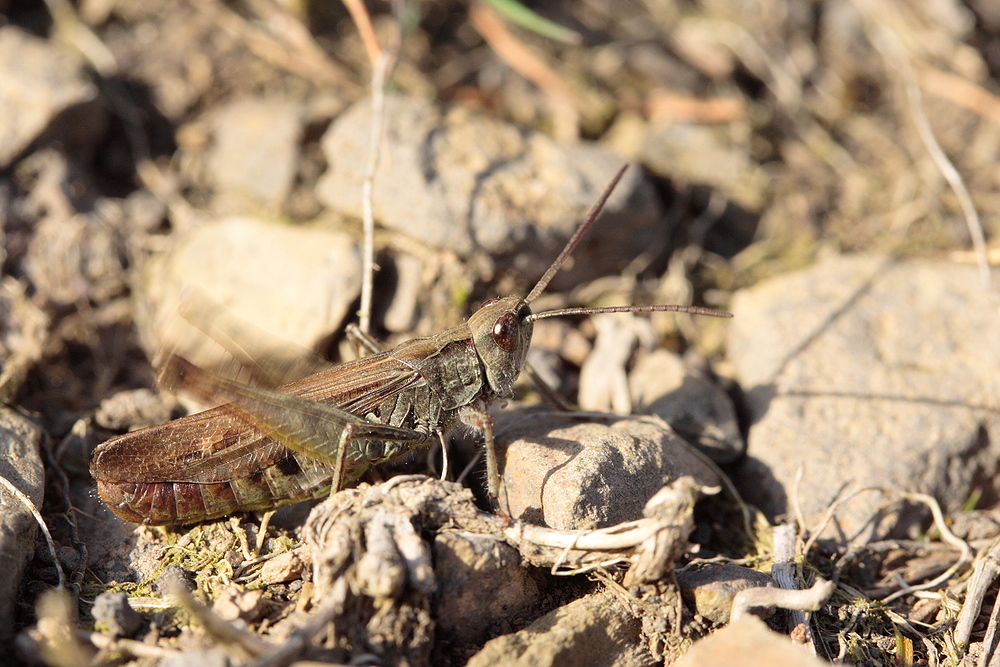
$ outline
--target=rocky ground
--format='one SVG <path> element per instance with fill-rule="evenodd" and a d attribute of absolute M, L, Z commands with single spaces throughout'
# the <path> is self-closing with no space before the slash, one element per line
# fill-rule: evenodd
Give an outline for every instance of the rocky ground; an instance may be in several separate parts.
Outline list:
<path fill-rule="evenodd" d="M 537 3 L 527 17 L 498 2 L 369 5 L 313 2 L 0 2 L 0 452 L 0 561 L 0 662 L 16 664 L 288 665 L 304 661 L 380 665 L 816 665 L 984 665 L 996 662 L 996 560 L 1000 555 L 1000 282 L 989 269 L 1000 257 L 1000 12 L 989 0 Z M 344 491 L 286 507 L 175 526 L 143 526 L 118 518 L 97 495 L 90 461 L 101 442 L 209 407 L 189 391 L 170 392 L 156 376 L 172 352 L 208 372 L 174 382 L 241 405 L 207 442 L 187 440 L 176 423 L 142 441 L 141 454 L 94 467 L 105 483 L 154 483 L 171 502 L 209 473 L 192 473 L 182 462 L 280 419 L 259 417 L 266 403 L 300 416 L 313 435 L 342 417 L 273 388 L 357 356 L 344 328 L 365 314 L 365 242 L 372 241 L 375 261 L 370 331 L 385 348 L 459 325 L 488 298 L 529 293 L 619 169 L 631 164 L 587 236 L 531 309 L 671 303 L 727 310 L 732 320 L 676 313 L 538 319 L 527 360 L 548 390 L 521 378 L 512 401 L 493 406 L 503 511 L 490 507 L 480 438 L 460 427 L 447 440 L 373 469 Z M 287 450 L 252 446 L 245 457 L 208 460 L 247 485 Z M 321 486 L 331 469 L 310 459 L 280 473 Z"/>

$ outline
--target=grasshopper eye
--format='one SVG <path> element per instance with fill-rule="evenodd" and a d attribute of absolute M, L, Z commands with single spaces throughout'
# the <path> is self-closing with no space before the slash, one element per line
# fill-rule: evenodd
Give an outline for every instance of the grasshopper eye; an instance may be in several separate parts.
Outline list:
<path fill-rule="evenodd" d="M 509 352 L 513 351 L 517 347 L 519 340 L 519 331 L 517 318 L 513 313 L 507 312 L 498 318 L 493 329 L 493 338 L 495 343 L 503 350 Z"/>

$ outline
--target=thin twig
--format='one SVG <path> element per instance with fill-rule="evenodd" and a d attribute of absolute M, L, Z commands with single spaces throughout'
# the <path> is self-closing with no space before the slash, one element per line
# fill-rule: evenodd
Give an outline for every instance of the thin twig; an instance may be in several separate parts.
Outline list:
<path fill-rule="evenodd" d="M 924 633 L 917 630 L 909 620 L 891 609 L 886 608 L 884 612 L 893 624 L 906 632 L 918 637 L 925 637 Z M 904 663 L 907 664 L 912 664 L 912 660 L 910 663 Z"/>
<path fill-rule="evenodd" d="M 577 545 L 578 540 L 574 539 L 571 543 L 567 544 L 553 564 L 550 570 L 550 574 L 555 575 L 558 573 L 559 569 L 568 558 L 570 553 Z"/>
<path fill-rule="evenodd" d="M 943 151 L 934 134 L 924 108 L 921 90 L 908 53 L 898 33 L 886 22 L 873 15 L 875 9 L 870 0 L 855 0 L 855 4 L 866 19 L 866 28 L 871 31 L 871 42 L 884 59 L 888 70 L 898 72 L 909 101 L 909 109 L 919 137 L 932 161 L 952 189 L 959 202 L 976 256 L 984 289 L 990 289 L 991 274 L 982 224 L 969 192 L 961 175 Z"/>
<path fill-rule="evenodd" d="M 377 269 L 374 260 L 374 224 L 373 195 L 375 175 L 380 161 L 382 136 L 385 112 L 385 85 L 388 74 L 395 60 L 394 50 L 382 50 L 374 62 L 372 77 L 372 121 L 370 135 L 369 159 L 362 187 L 362 195 L 364 242 L 361 296 L 359 314 L 359 327 L 364 334 L 370 333 L 374 274 Z"/>
<path fill-rule="evenodd" d="M 568 548 L 581 551 L 613 551 L 634 548 L 653 535 L 673 524 L 658 518 L 645 518 L 626 522 L 606 528 L 593 530 L 559 530 L 518 522 L 514 523 L 503 531 L 513 543 L 528 542 L 537 546 L 562 549 Z"/>
<path fill-rule="evenodd" d="M 792 504 L 799 534 L 804 534 L 807 530 L 807 526 L 803 510 L 801 504 L 801 485 L 804 475 L 804 465 L 799 465 L 796 471 L 792 487 Z"/>
<path fill-rule="evenodd" d="M 961 553 L 959 559 L 946 571 L 932 580 L 916 586 L 907 586 L 881 600 L 885 605 L 898 598 L 916 591 L 932 589 L 948 580 L 963 565 L 972 560 L 973 551 L 967 543 L 956 536 L 948 527 L 943 513 L 937 500 L 928 494 L 916 493 L 901 493 L 901 497 L 917 502 L 921 502 L 930 508 L 936 528 L 939 532 L 943 541 L 959 549 Z"/>
<path fill-rule="evenodd" d="M 653 121 L 664 119 L 674 121 L 692 121 L 698 123 L 731 123 L 746 117 L 746 104 L 742 99 L 733 97 L 719 97 L 707 99 L 660 89 L 653 89 L 647 96 L 644 106 L 648 118 Z"/>
<path fill-rule="evenodd" d="M 355 92 L 358 88 L 347 69 L 333 60 L 315 41 L 312 34 L 299 18 L 282 7 L 282 3 L 271 0 L 247 0 L 246 4 L 251 11 L 259 17 L 259 22 L 251 22 L 223 3 L 192 3 L 200 10 L 211 13 L 212 17 L 221 27 L 246 45 L 257 56 L 274 65 L 304 78 L 320 88 L 335 88 L 348 93 Z"/>
<path fill-rule="evenodd" d="M 181 606 L 200 622 L 206 631 L 215 638 L 230 644 L 238 646 L 253 656 L 268 654 L 275 649 L 275 645 L 261 639 L 256 635 L 235 626 L 219 616 L 209 608 L 197 601 L 185 587 L 181 584 L 175 582 L 169 585 L 169 591 Z"/>
<path fill-rule="evenodd" d="M 610 568 L 630 561 L 631 559 L 623 556 L 610 558 L 606 560 L 573 568 L 567 569 L 556 570 L 554 565 L 550 572 L 554 576 L 576 576 L 596 571 L 606 571 Z"/>
<path fill-rule="evenodd" d="M 65 586 L 65 576 L 59 561 L 51 534 L 41 514 L 31 499 L 13 484 L 12 482 L 2 475 L 0 475 L 0 483 L 29 510 L 40 527 L 43 533 L 45 538 L 58 575 L 58 581 L 57 590 L 62 590 Z"/>
<path fill-rule="evenodd" d="M 255 542 L 255 545 L 252 551 L 252 554 L 254 558 L 259 556 L 264 546 L 267 536 L 267 531 L 271 520 L 275 514 L 275 510 L 271 509 L 264 512 L 259 525 Z"/>
<path fill-rule="evenodd" d="M 828 600 L 837 587 L 832 582 L 824 580 L 818 580 L 808 589 L 789 590 L 770 587 L 755 587 L 743 590 L 736 594 L 733 601 L 730 620 L 735 621 L 748 613 L 751 609 L 760 608 L 779 608 L 806 611 L 817 611 Z"/>
<path fill-rule="evenodd" d="M 927 637 L 921 637 L 921 640 L 924 645 L 928 658 L 928 663 L 929 667 L 937 667 L 939 663 L 938 650 L 935 644 Z"/>
<path fill-rule="evenodd" d="M 799 586 L 796 577 L 796 561 L 799 554 L 797 550 L 798 534 L 795 523 L 788 523 L 777 526 L 773 529 L 774 559 L 771 574 L 782 590 L 798 590 Z M 815 642 L 805 614 L 803 610 L 791 610 L 790 629 L 802 625 L 807 629 L 808 643 L 816 653 Z"/>
<path fill-rule="evenodd" d="M 112 52 L 90 28 L 87 24 L 80 20 L 73 4 L 67 0 L 45 0 L 47 7 L 57 31 L 57 35 L 80 53 L 101 77 L 111 76 L 117 73 L 118 67 L 116 60 Z"/>
<path fill-rule="evenodd" d="M 978 663 L 978 667 L 984 667 L 994 662 L 990 659 L 993 652 L 996 639 L 998 618 L 1000 618 L 1000 604 L 994 604 L 991 612 L 986 631 L 982 644 L 982 652 Z"/>
<path fill-rule="evenodd" d="M 852 173 L 858 165 L 851 155 L 815 117 L 803 115 L 803 84 L 801 75 L 788 58 L 780 59 L 772 58 L 767 49 L 744 27 L 728 20 L 693 18 L 684 18 L 678 27 L 692 36 L 709 44 L 718 44 L 730 50 L 745 67 L 761 79 L 777 100 L 802 128 L 798 133 L 807 147 L 837 174 L 843 177 Z"/>
<path fill-rule="evenodd" d="M 383 53 L 376 37 L 368 11 L 361 0 L 342 0 L 350 15 L 360 36 L 373 69 L 377 66 L 378 60 L 382 57 Z"/>
<path fill-rule="evenodd" d="M 314 638 L 318 634 L 342 612 L 349 590 L 346 578 L 340 576 L 335 583 L 331 591 L 311 614 L 306 622 L 297 628 L 283 644 L 267 654 L 260 657 L 253 663 L 251 667 L 280 667 L 291 664 L 305 653 Z"/>
<path fill-rule="evenodd" d="M 512 34 L 493 10 L 481 2 L 473 2 L 470 6 L 468 12 L 471 23 L 498 56 L 516 72 L 536 85 L 558 104 L 556 110 L 562 112 L 562 116 L 570 115 L 577 126 L 580 105 L 574 92 L 553 69 Z"/>
<path fill-rule="evenodd" d="M 935 165 L 952 188 L 959 202 L 977 259 L 980 275 L 984 288 L 989 289 L 991 282 L 991 271 L 988 259 L 985 238 L 980 218 L 962 176 L 945 154 L 933 133 L 923 105 L 920 88 L 908 63 L 900 69 L 904 76 L 904 83 L 911 105 L 910 109 L 919 135 L 928 153 Z"/>
<path fill-rule="evenodd" d="M 548 94 L 552 95 L 571 105 L 576 105 L 576 98 L 572 90 L 555 71 L 529 49 L 510 32 L 492 9 L 479 2 L 473 2 L 469 9 L 469 17 L 473 25 L 494 51 L 514 70 L 534 83 Z"/>
<path fill-rule="evenodd" d="M 780 104 L 790 111 L 796 111 L 801 107 L 803 85 L 801 76 L 797 69 L 791 65 L 789 59 L 780 60 L 771 56 L 766 47 L 746 28 L 735 21 L 711 18 L 688 17 L 683 19 L 680 26 L 690 35 L 711 44 L 723 45 L 739 58 L 740 62 L 766 85 Z"/>
<path fill-rule="evenodd" d="M 969 579 L 966 588 L 966 596 L 956 621 L 954 636 L 956 643 L 963 648 L 968 645 L 974 623 L 979 616 L 987 591 L 1000 573 L 1000 538 L 997 538 L 985 553 L 977 558 L 972 575 Z"/>
<path fill-rule="evenodd" d="M 112 655 L 123 653 L 130 655 L 136 658 L 154 658 L 161 659 L 180 655 L 183 651 L 147 644 L 143 642 L 125 638 L 114 638 L 96 632 L 90 633 L 83 631 L 76 631 L 78 640 L 88 641 L 107 655 Z M 102 661 L 96 664 L 108 664 Z"/>
<path fill-rule="evenodd" d="M 881 603 L 886 604 L 900 597 L 919 591 L 934 588 L 951 578 L 964 564 L 972 560 L 972 550 L 967 543 L 956 536 L 948 527 L 943 513 L 937 500 L 928 494 L 904 492 L 878 487 L 864 487 L 855 490 L 836 500 L 829 506 L 822 522 L 812 533 L 806 543 L 803 553 L 808 554 L 810 549 L 825 527 L 833 518 L 839 508 L 862 492 L 875 491 L 887 495 L 896 495 L 905 499 L 925 504 L 930 510 L 936 527 L 943 541 L 958 549 L 961 553 L 956 562 L 938 577 L 918 585 L 904 584 L 900 590 L 882 599 Z"/>
<path fill-rule="evenodd" d="M 958 75 L 935 68 L 928 65 L 922 65 L 919 71 L 919 83 L 924 91 L 949 101 L 982 117 L 1000 126 L 1000 99 L 977 84 Z"/>
<path fill-rule="evenodd" d="M 814 528 L 808 531 L 809 535 L 803 547 L 802 552 L 804 555 L 808 556 L 815 542 L 823 532 L 828 524 L 834 519 L 838 510 L 850 500 L 865 491 L 878 489 L 859 488 L 841 497 L 835 498 L 828 507 L 820 523 Z"/>

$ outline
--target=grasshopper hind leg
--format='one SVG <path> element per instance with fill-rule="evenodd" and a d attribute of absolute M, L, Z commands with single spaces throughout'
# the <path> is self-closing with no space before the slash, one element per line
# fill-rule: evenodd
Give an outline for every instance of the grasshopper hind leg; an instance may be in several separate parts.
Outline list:
<path fill-rule="evenodd" d="M 369 334 L 365 332 L 355 324 L 351 323 L 345 327 L 345 335 L 359 357 L 369 354 L 377 354 L 384 351 L 381 345 Z"/>

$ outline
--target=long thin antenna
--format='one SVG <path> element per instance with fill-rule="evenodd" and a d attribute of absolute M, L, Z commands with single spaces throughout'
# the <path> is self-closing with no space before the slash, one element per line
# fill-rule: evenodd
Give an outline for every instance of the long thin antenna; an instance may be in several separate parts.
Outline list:
<path fill-rule="evenodd" d="M 524 321 L 531 322 L 541 319 L 562 316 L 607 313 L 634 312 L 677 312 L 727 318 L 733 317 L 731 313 L 703 307 L 666 304 L 664 305 L 625 306 L 569 308 L 533 313 L 525 317 Z"/>
<path fill-rule="evenodd" d="M 583 236 L 601 212 L 607 200 L 629 166 L 626 162 L 619 170 L 596 203 L 591 209 L 585 220 L 576 231 L 562 251 L 524 300 L 524 304 L 529 304 L 542 293 L 562 265 L 578 244 Z"/>

